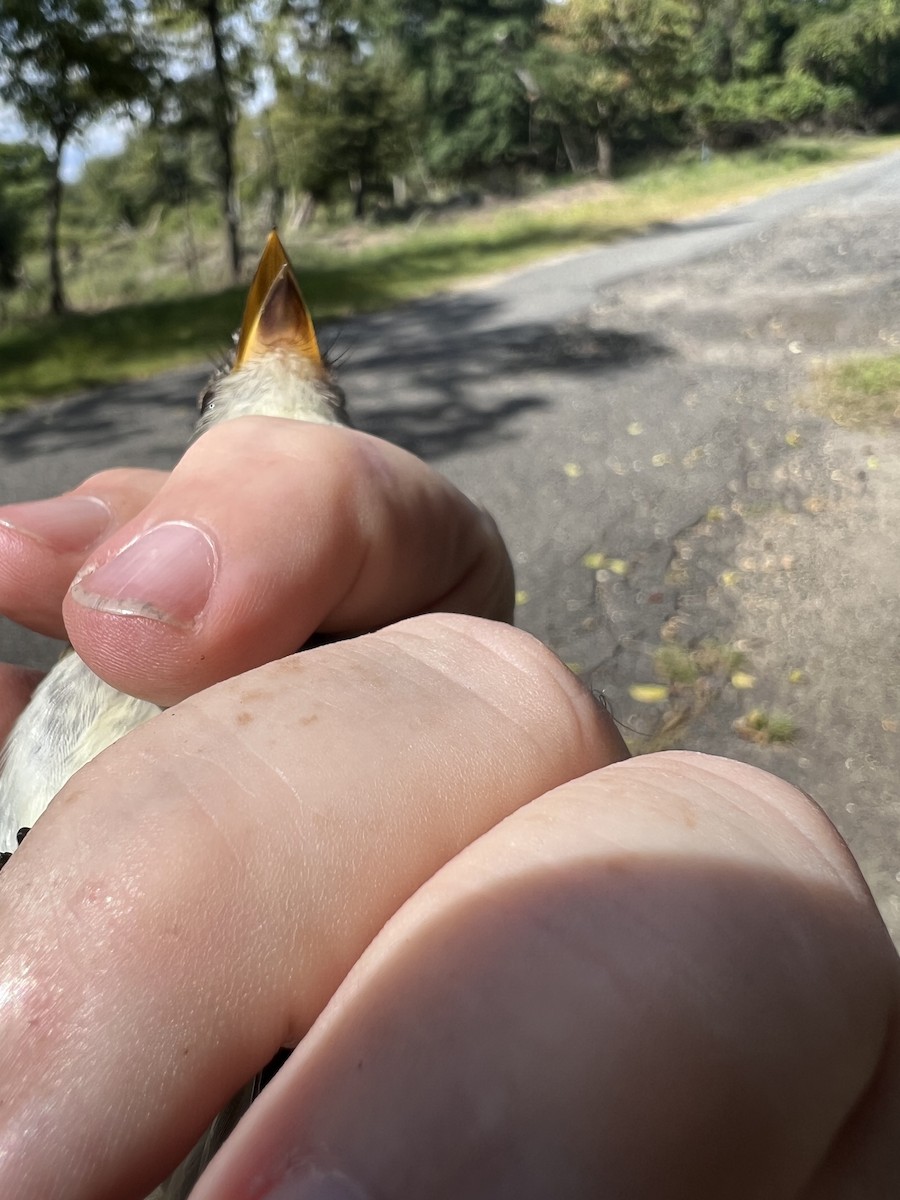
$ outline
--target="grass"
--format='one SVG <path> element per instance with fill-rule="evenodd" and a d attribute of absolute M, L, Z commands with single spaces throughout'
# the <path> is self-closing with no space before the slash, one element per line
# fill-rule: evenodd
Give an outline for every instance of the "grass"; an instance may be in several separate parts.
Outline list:
<path fill-rule="evenodd" d="M 654 654 L 654 664 L 657 675 L 675 688 L 687 689 L 701 681 L 705 682 L 714 677 L 723 681 L 731 677 L 746 662 L 743 653 L 735 648 L 712 638 L 707 638 L 691 648 L 676 642 L 670 642 L 659 647 Z"/>
<path fill-rule="evenodd" d="M 720 695 L 732 677 L 745 663 L 745 655 L 737 648 L 713 638 L 706 638 L 691 647 L 670 639 L 657 647 L 652 656 L 656 675 L 666 686 L 643 685 L 629 690 L 633 699 L 650 703 L 666 703 L 655 728 L 643 737 L 629 740 L 629 749 L 636 754 L 644 754 L 674 748 L 683 744 L 684 730 L 703 714 Z"/>
<path fill-rule="evenodd" d="M 755 708 L 736 721 L 733 727 L 740 736 L 761 745 L 788 744 L 794 741 L 798 735 L 797 726 L 791 715 L 777 710 L 769 711 L 760 708 Z"/>
<path fill-rule="evenodd" d="M 654 730 L 645 736 L 629 740 L 629 749 L 635 754 L 644 754 L 678 747 L 684 745 L 684 731 L 715 702 L 729 683 L 737 687 L 740 668 L 747 666 L 744 654 L 735 647 L 713 638 L 707 638 L 692 647 L 671 640 L 656 648 L 653 657 L 656 674 L 667 685 L 663 690 L 666 706 Z M 733 722 L 732 729 L 742 738 L 760 745 L 783 745 L 793 743 L 800 734 L 793 717 L 786 712 L 755 707 Z"/>
<path fill-rule="evenodd" d="M 622 181 L 608 188 L 587 185 L 555 198 L 553 188 L 536 200 L 499 206 L 422 228 L 361 234 L 355 229 L 298 245 L 289 239 L 309 304 L 317 320 L 386 308 L 468 280 L 589 245 L 602 243 L 810 178 L 830 167 L 883 153 L 897 145 L 898 139 L 846 139 L 834 141 L 786 141 L 752 152 L 717 156 L 704 165 L 695 156 L 632 168 Z M 149 375 L 172 367 L 205 361 L 223 351 L 240 317 L 244 288 L 226 288 L 195 294 L 202 270 L 191 281 L 179 267 L 185 255 L 174 231 L 161 222 L 143 236 L 109 238 L 102 248 L 86 249 L 70 291 L 75 302 L 104 308 L 53 319 L 18 320 L 0 332 L 0 410 L 18 407 L 34 399 Z M 121 304 L 122 298 L 139 295 L 143 299 Z"/>
<path fill-rule="evenodd" d="M 810 406 L 828 416 L 839 425 L 850 427 L 881 428 L 900 425 L 900 355 L 856 356 L 820 367 L 815 376 L 814 389 L 809 398 Z"/>

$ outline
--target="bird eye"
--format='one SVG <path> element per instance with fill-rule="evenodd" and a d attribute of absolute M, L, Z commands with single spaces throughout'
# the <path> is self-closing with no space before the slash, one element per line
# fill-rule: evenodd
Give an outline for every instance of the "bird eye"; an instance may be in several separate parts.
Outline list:
<path fill-rule="evenodd" d="M 214 406 L 217 385 L 224 372 L 217 369 L 210 378 L 198 397 L 197 406 L 201 417 L 211 411 Z"/>

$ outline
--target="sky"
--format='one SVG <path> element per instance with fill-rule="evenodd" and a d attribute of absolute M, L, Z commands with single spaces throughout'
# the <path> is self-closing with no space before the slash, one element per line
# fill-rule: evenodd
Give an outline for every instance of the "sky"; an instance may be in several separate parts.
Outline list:
<path fill-rule="evenodd" d="M 90 158 L 115 154 L 122 150 L 131 124 L 126 118 L 110 118 L 90 127 L 83 136 L 71 139 L 63 151 L 62 176 L 65 182 L 74 182 L 80 177 L 85 161 Z M 31 139 L 14 110 L 7 106 L 0 104 L 0 142 L 16 142 Z"/>

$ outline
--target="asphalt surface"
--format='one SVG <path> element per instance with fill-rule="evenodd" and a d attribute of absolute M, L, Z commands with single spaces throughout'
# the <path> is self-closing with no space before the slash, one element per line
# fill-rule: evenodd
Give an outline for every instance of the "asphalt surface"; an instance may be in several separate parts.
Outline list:
<path fill-rule="evenodd" d="M 429 459 L 497 516 L 517 565 L 520 624 L 546 641 L 607 700 L 635 750 L 683 746 L 738 757 L 766 767 L 814 794 L 852 845 L 894 937 L 900 941 L 900 701 L 896 682 L 900 615 L 900 431 L 843 430 L 805 406 L 815 362 L 856 351 L 885 352 L 900 347 L 900 154 L 696 220 L 658 227 L 644 236 L 565 258 L 332 329 L 357 424 Z M 170 466 L 186 442 L 193 420 L 193 401 L 208 372 L 200 368 L 45 405 L 0 421 L 0 503 L 62 491 L 107 465 Z M 0 658 L 42 665 L 52 662 L 56 649 L 0 621 Z M 779 711 L 796 737 L 788 744 L 772 744 L 750 726 Z M 683 667 L 660 680 L 657 658 L 661 647 Z M 664 687 L 665 694 L 631 692 L 634 683 Z"/>

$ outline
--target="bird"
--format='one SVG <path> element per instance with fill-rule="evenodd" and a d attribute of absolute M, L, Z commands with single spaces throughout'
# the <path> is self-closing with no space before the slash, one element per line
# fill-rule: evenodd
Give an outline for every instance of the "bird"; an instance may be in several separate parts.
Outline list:
<path fill-rule="evenodd" d="M 249 415 L 272 416 L 329 425 L 350 425 L 344 394 L 320 349 L 312 319 L 278 232 L 270 232 L 249 290 L 231 362 L 213 374 L 200 396 L 194 438 L 218 422 Z M 121 692 L 98 678 L 70 647 L 40 683 L 0 752 L 0 867 L 9 858 L 59 790 L 85 764 L 131 730 L 160 714 L 161 707 Z M 147 1200 L 185 1200 L 208 1162 L 278 1065 L 274 1064 L 242 1088 L 172 1175 L 151 1193 Z"/>

